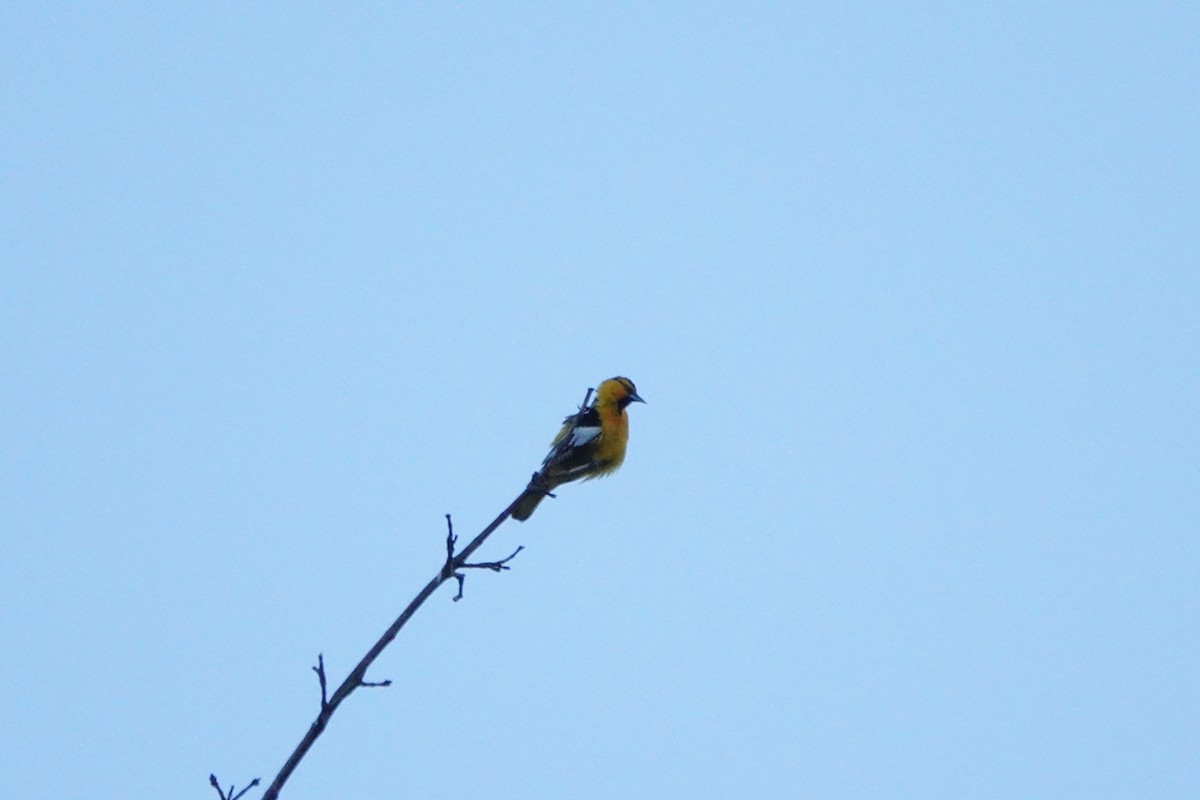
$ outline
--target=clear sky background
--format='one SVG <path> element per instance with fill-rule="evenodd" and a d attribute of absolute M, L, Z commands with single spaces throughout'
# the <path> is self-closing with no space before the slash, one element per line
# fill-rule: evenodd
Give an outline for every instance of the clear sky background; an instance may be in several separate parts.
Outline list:
<path fill-rule="evenodd" d="M 0 364 L 0 515 L 3 579 L 0 583 L 0 783 L 9 797 L 212 797 L 210 771 L 229 784 L 273 776 L 317 713 L 316 654 L 337 682 L 441 564 L 446 511 L 465 535 L 478 531 L 520 491 L 564 415 L 603 377 L 629 375 L 649 403 L 632 409 L 630 457 L 615 478 L 565 488 L 527 523 L 504 525 L 480 555 L 495 559 L 524 544 L 511 573 L 469 575 L 463 603 L 437 593 L 368 675 L 395 685 L 353 695 L 286 788 L 285 798 L 1200 798 L 1200 107 L 1199 6 L 1186 3 L 839 4 L 15 3 L 0 11 Z"/>

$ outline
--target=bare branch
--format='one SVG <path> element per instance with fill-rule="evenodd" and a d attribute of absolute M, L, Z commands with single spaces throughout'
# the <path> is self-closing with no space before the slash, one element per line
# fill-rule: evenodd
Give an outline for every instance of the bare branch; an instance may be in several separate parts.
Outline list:
<path fill-rule="evenodd" d="M 367 681 L 365 677 L 368 669 L 414 614 L 442 584 L 453 578 L 458 583 L 458 592 L 453 600 L 462 599 L 465 578 L 459 570 L 470 569 L 487 569 L 498 572 L 510 569 L 508 564 L 524 547 L 519 547 L 507 557 L 497 561 L 468 563 L 467 559 L 479 549 L 493 532 L 510 517 L 524 495 L 524 491 L 460 551 L 454 552 L 459 538 L 454 534 L 451 516 L 447 513 L 446 559 L 439 571 L 409 603 L 330 696 L 328 692 L 322 653 L 318 657 L 318 664 L 312 668 L 317 674 L 322 694 L 321 710 L 308 730 L 263 795 L 263 800 L 277 800 L 282 788 L 324 730 L 333 714 L 345 699 L 358 688 L 390 687 L 391 680 L 377 682 Z M 214 775 L 209 780 L 223 800 L 238 800 L 250 787 L 258 785 L 258 779 L 234 796 L 232 786 L 228 795 L 222 791 Z M 594 391 L 590 387 L 571 424 L 571 430 L 578 426 Z M 540 482 L 540 473 L 535 473 L 527 489 L 540 488 L 549 496 L 554 497 Z"/>
<path fill-rule="evenodd" d="M 367 670 L 422 605 L 446 581 L 453 578 L 459 583 L 459 593 L 454 599 L 461 599 L 463 578 L 458 571 L 464 568 L 475 568 L 476 564 L 467 566 L 466 559 L 477 550 L 498 527 L 510 517 L 519 500 L 519 495 L 487 526 L 458 553 L 453 552 L 458 539 L 453 532 L 451 517 L 447 514 L 446 560 L 441 569 L 410 602 L 332 694 L 326 698 L 323 687 L 322 707 L 317 717 L 263 795 L 263 800 L 277 800 L 280 791 L 314 743 L 324 731 L 332 715 L 346 698 L 360 687 L 384 687 L 392 685 L 390 680 L 375 682 L 366 680 Z M 500 571 L 507 568 L 506 562 L 517 554 L 498 562 L 490 562 L 477 566 Z M 323 657 L 319 657 L 318 666 L 313 668 L 320 680 L 323 675 Z"/>

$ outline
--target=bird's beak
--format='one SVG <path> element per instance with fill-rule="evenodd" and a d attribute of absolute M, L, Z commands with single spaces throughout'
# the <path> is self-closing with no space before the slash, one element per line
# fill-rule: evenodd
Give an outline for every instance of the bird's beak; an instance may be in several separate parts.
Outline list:
<path fill-rule="evenodd" d="M 631 393 L 629 396 L 629 402 L 639 402 L 645 404 L 646 402 L 645 400 L 635 393 Z"/>

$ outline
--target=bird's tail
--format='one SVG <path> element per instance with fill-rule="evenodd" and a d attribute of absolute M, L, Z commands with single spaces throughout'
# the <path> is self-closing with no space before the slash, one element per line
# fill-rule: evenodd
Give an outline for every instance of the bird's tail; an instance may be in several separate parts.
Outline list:
<path fill-rule="evenodd" d="M 529 518 L 546 495 L 545 491 L 535 490 L 527 490 L 519 499 L 511 515 L 513 519 L 523 522 Z"/>
<path fill-rule="evenodd" d="M 546 496 L 550 496 L 550 488 L 546 483 L 540 472 L 534 474 L 524 493 L 519 497 L 511 514 L 512 518 L 522 522 L 528 519 L 540 503 Z"/>

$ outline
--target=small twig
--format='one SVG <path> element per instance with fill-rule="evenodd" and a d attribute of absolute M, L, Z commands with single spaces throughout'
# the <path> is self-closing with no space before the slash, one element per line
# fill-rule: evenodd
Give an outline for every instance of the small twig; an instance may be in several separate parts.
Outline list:
<path fill-rule="evenodd" d="M 448 512 L 445 516 L 448 529 L 446 541 L 446 560 L 443 566 L 441 573 L 443 579 L 447 579 L 452 576 L 458 577 L 454 575 L 454 549 L 457 539 L 453 532 L 453 525 L 451 516 Z M 459 577 L 460 588 L 461 595 L 461 585 L 462 579 Z"/>
<path fill-rule="evenodd" d="M 317 674 L 321 691 L 321 704 L 322 710 L 328 706 L 327 687 L 327 680 L 323 660 L 323 654 L 319 654 L 318 659 L 318 665 L 310 668 Z"/>
<path fill-rule="evenodd" d="M 594 391 L 594 387 L 589 387 L 587 391 L 583 402 L 578 409 L 581 414 L 588 410 L 588 404 L 591 397 Z"/>
<path fill-rule="evenodd" d="M 318 659 L 318 666 L 311 667 L 317 674 L 320 682 L 322 698 L 321 707 L 323 711 L 329 707 L 326 691 L 327 691 L 326 677 L 323 660 L 323 654 L 319 654 Z M 377 688 L 384 687 L 388 687 L 392 685 L 392 681 L 390 679 L 382 681 L 376 682 L 360 680 L 357 685 L 361 687 Z"/>
<path fill-rule="evenodd" d="M 221 800 L 239 800 L 245 793 L 259 784 L 261 779 L 257 778 L 254 779 L 245 787 L 241 791 L 234 794 L 235 786 L 231 785 L 228 793 L 223 791 L 215 775 L 210 773 L 210 785 L 217 790 Z"/>
<path fill-rule="evenodd" d="M 496 572 L 511 569 L 506 565 L 523 549 L 523 545 L 518 547 L 510 556 L 495 562 L 467 563 L 462 560 L 463 556 L 456 557 L 454 553 L 454 545 L 457 541 L 457 537 L 453 533 L 451 514 L 446 514 L 448 532 L 446 541 L 447 549 L 447 560 L 443 566 L 442 573 L 443 577 L 447 579 L 451 577 L 455 579 L 458 586 L 457 591 L 452 600 L 456 603 L 464 597 L 465 576 L 457 570 L 464 569 L 489 569 Z"/>
<path fill-rule="evenodd" d="M 459 565 L 462 568 L 489 569 L 496 572 L 510 569 L 507 563 L 513 559 L 525 548 L 521 545 L 511 554 L 507 557 L 498 561 L 491 562 L 471 563 L 466 563 Z"/>
<path fill-rule="evenodd" d="M 497 572 L 512 569 L 506 564 L 524 549 L 523 545 L 517 548 L 510 556 L 495 562 L 467 563 L 462 563 L 458 565 L 460 569 L 488 569 Z M 465 576 L 457 571 L 451 574 L 456 580 L 458 584 L 458 591 L 452 599 L 456 603 L 464 597 L 463 591 L 465 582 Z"/>
<path fill-rule="evenodd" d="M 463 596 L 465 576 L 455 571 L 455 558 L 454 549 L 457 539 L 453 532 L 453 526 L 451 514 L 446 513 L 447 531 L 446 545 L 447 557 L 440 573 L 444 581 L 452 577 L 457 581 L 457 591 L 452 600 L 457 603 Z"/>
<path fill-rule="evenodd" d="M 250 789 L 260 784 L 260 780 L 256 778 L 242 790 L 228 800 L 239 800 Z M 232 785 L 231 790 L 232 792 Z"/>

